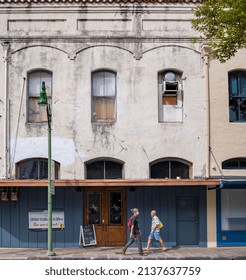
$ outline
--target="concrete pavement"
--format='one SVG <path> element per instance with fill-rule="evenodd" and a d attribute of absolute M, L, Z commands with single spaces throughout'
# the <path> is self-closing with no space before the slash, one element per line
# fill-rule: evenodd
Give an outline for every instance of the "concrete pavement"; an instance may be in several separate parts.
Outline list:
<path fill-rule="evenodd" d="M 136 248 L 129 248 L 126 255 L 121 254 L 122 247 L 86 247 L 84 248 L 55 248 L 54 250 L 57 256 L 49 257 L 46 256 L 46 249 L 34 248 L 0 248 L 0 260 L 37 260 L 41 259 L 48 260 L 46 259 L 73 260 L 118 260 L 141 259 L 153 260 L 157 259 L 166 260 L 193 260 L 197 259 L 204 260 L 222 260 L 226 259 L 231 260 L 246 260 L 246 247 L 230 247 L 208 248 L 195 247 L 183 248 L 168 248 L 168 250 L 164 252 L 157 248 L 151 249 L 146 257 L 139 256 Z"/>

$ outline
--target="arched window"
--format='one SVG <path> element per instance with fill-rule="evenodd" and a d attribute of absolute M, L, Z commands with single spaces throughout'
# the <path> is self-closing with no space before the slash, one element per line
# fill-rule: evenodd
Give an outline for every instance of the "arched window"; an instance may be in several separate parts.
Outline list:
<path fill-rule="evenodd" d="M 229 159 L 223 162 L 222 163 L 222 169 L 246 169 L 246 158 L 232 158 L 234 159 Z"/>
<path fill-rule="evenodd" d="M 103 71 L 92 72 L 92 121 L 115 121 L 116 117 L 116 74 L 115 72 L 103 70 Z"/>
<path fill-rule="evenodd" d="M 176 178 L 184 179 L 188 179 L 190 178 L 190 174 L 191 164 L 185 161 L 176 159 L 166 159 L 150 164 L 150 177 L 153 178 L 159 178 L 178 179 Z"/>
<path fill-rule="evenodd" d="M 182 122 L 183 118 L 183 101 L 182 78 L 182 73 L 179 71 L 171 69 L 166 69 L 158 74 L 158 92 L 159 114 L 159 122 Z"/>
<path fill-rule="evenodd" d="M 28 159 L 24 161 L 19 162 L 17 165 L 17 175 L 18 179 L 48 179 L 48 160 L 45 158 L 35 158 L 31 159 Z M 55 179 L 58 179 L 59 175 L 59 171 L 60 165 L 58 162 L 55 162 Z"/>
<path fill-rule="evenodd" d="M 89 163 L 86 164 L 86 175 L 87 179 L 122 179 L 122 171 L 123 165 L 124 164 L 113 161 L 101 160 L 97 161 L 96 161 Z"/>
<path fill-rule="evenodd" d="M 52 91 L 52 74 L 50 71 L 42 70 L 36 70 L 29 73 L 28 74 L 28 78 L 27 101 L 28 99 L 27 106 L 28 106 L 27 110 L 27 114 L 28 122 L 46 122 L 47 120 L 47 116 L 46 111 L 42 112 L 41 113 L 38 104 L 42 82 L 45 82 L 48 102 L 49 104 L 51 103 Z"/>
<path fill-rule="evenodd" d="M 231 71 L 233 72 L 229 72 L 229 102 L 230 118 L 230 122 L 245 122 L 246 120 L 246 71 Z"/>

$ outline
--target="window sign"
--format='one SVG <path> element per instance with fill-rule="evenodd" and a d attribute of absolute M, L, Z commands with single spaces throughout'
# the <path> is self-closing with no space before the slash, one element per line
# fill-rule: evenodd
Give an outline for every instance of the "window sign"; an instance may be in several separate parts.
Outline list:
<path fill-rule="evenodd" d="M 34 211 L 29 211 L 28 215 L 29 221 L 29 229 L 34 230 L 47 230 L 48 228 L 48 211 L 46 210 L 32 210 Z M 63 230 L 65 227 L 64 211 L 62 210 L 53 210 L 52 213 L 52 228 L 55 229 L 59 229 Z"/>

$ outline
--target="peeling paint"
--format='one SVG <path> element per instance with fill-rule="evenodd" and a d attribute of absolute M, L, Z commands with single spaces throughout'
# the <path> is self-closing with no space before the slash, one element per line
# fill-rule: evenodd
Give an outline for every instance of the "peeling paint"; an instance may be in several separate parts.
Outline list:
<path fill-rule="evenodd" d="M 92 123 L 92 130 L 94 135 L 94 139 L 93 143 L 94 145 L 99 144 L 104 148 L 106 149 L 110 149 L 112 144 L 111 137 L 111 132 L 113 125 L 113 123 Z"/>
<path fill-rule="evenodd" d="M 26 138 L 18 138 L 17 140 L 16 153 L 15 158 L 11 160 L 15 163 L 28 158 L 40 157 L 47 158 L 48 146 L 48 141 L 47 137 L 28 137 Z M 58 162 L 64 166 L 70 165 L 74 163 L 76 156 L 75 146 L 73 139 L 63 138 L 52 137 L 52 159 Z M 11 141 L 11 147 L 13 147 L 15 143 L 13 139 Z M 85 155 L 83 152 L 78 153 L 84 157 Z M 11 149 L 11 159 L 12 157 L 12 151 Z"/>

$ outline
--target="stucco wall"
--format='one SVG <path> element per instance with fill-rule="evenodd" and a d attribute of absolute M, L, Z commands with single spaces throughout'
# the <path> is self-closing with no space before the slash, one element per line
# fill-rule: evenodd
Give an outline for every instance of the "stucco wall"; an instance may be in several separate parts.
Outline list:
<path fill-rule="evenodd" d="M 26 107 L 26 84 L 24 88 L 20 117 L 18 120 L 18 113 L 24 79 L 27 78 L 27 72 L 34 69 L 47 69 L 53 72 L 52 127 L 52 151 L 54 160 L 61 162 L 60 179 L 84 179 L 84 162 L 94 158 L 107 157 L 118 159 L 124 162 L 124 178 L 129 179 L 149 179 L 149 163 L 160 158 L 173 157 L 185 159 L 193 164 L 193 177 L 201 177 L 205 175 L 204 118 L 204 98 L 203 63 L 198 44 L 191 43 L 191 37 L 196 35 L 191 28 L 189 21 L 192 5 L 162 5 L 147 6 L 140 14 L 131 11 L 123 12 L 118 5 L 104 6 L 88 6 L 86 10 L 77 6 L 53 7 L 43 5 L 30 10 L 29 14 L 14 9 L 11 14 L 3 11 L 0 21 L 2 38 L 8 39 L 11 45 L 9 67 L 10 126 L 12 177 L 15 177 L 15 163 L 26 158 L 37 157 L 47 157 L 47 124 L 27 124 Z M 99 124 L 91 122 L 91 72 L 98 69 L 110 69 L 117 72 L 117 121 L 113 124 Z M 158 85 L 157 80 L 158 72 L 168 68 L 176 69 L 183 72 L 184 98 L 183 123 L 158 123 Z M 0 166 L 3 165 L 3 148 L 0 150 Z M 3 78 L 3 60 L 0 64 L 0 73 Z M 3 111 L 3 104 L 0 103 L 1 115 Z M 1 78 L 0 87 L 3 88 L 3 79 Z M 0 118 L 0 128 L 4 119 Z M 17 122 L 19 126 L 16 139 Z M 1 101 L 3 98 L 3 91 L 1 90 Z"/>

